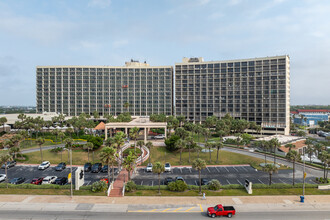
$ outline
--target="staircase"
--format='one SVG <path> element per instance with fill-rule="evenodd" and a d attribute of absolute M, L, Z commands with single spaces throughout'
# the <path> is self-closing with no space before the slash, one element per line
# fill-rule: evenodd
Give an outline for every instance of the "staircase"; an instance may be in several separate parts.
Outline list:
<path fill-rule="evenodd" d="M 128 173 L 124 168 L 119 174 L 113 185 L 113 189 L 111 189 L 110 196 L 111 197 L 122 197 L 122 192 L 124 184 L 124 182 L 127 182 L 128 178 Z"/>

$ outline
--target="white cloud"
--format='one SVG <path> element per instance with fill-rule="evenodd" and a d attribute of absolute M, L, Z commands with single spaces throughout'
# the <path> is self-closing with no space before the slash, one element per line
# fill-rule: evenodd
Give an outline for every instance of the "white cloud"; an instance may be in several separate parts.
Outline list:
<path fill-rule="evenodd" d="M 108 7 L 111 5 L 111 0 L 90 0 L 90 3 L 89 1 L 88 6 L 93 7 L 107 8 Z"/>

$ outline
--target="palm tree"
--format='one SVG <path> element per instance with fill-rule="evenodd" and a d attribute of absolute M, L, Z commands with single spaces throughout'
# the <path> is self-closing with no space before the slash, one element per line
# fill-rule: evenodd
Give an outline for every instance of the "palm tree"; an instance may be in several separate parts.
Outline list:
<path fill-rule="evenodd" d="M 158 183 L 159 187 L 158 190 L 158 194 L 160 194 L 160 174 L 164 172 L 165 170 L 165 169 L 164 165 L 160 162 L 156 162 L 153 167 L 152 170 L 152 172 L 158 174 Z"/>
<path fill-rule="evenodd" d="M 0 162 L 1 164 L 5 164 L 5 168 L 6 180 L 6 186 L 8 189 L 8 181 L 7 166 L 7 162 L 11 161 L 13 159 L 11 155 L 7 153 L 5 154 L 0 155 Z"/>
<path fill-rule="evenodd" d="M 70 163 L 70 151 L 72 148 L 72 146 L 74 142 L 72 138 L 66 138 L 64 141 L 65 144 L 68 151 L 68 163 Z"/>
<path fill-rule="evenodd" d="M 134 170 L 135 166 L 136 155 L 131 152 L 133 151 L 130 151 L 128 156 L 124 158 L 123 165 L 126 170 L 127 170 L 128 174 L 128 182 L 130 179 L 130 175 L 133 170 Z"/>
<path fill-rule="evenodd" d="M 190 164 L 190 157 L 191 159 L 190 155 L 191 149 L 194 148 L 195 144 L 193 137 L 190 135 L 186 138 L 186 144 L 187 142 L 186 148 L 188 149 L 188 153 L 189 157 L 188 156 L 188 161 Z"/>
<path fill-rule="evenodd" d="M 146 145 L 145 144 L 143 140 L 139 140 L 138 142 L 137 140 L 137 146 L 139 146 L 141 153 L 142 156 L 143 154 L 143 152 L 142 147 Z M 142 161 L 141 160 L 141 162 L 142 162 Z"/>
<path fill-rule="evenodd" d="M 221 137 L 220 142 L 216 142 L 215 145 L 215 146 L 217 150 L 217 158 L 216 163 L 218 163 L 219 159 L 219 152 L 222 147 L 223 149 L 223 137 L 222 139 Z"/>
<path fill-rule="evenodd" d="M 151 163 L 151 149 L 153 146 L 152 142 L 148 141 L 146 144 L 146 146 L 149 150 L 149 163 Z M 142 160 L 142 158 L 140 159 Z M 142 161 L 140 162 L 142 163 Z"/>
<path fill-rule="evenodd" d="M 43 162 L 42 146 L 41 148 L 41 146 L 45 143 L 45 139 L 40 137 L 36 140 L 36 142 L 40 149 L 41 162 Z"/>
<path fill-rule="evenodd" d="M 65 135 L 61 130 L 58 134 L 58 136 L 61 140 L 61 144 L 63 141 L 63 137 L 64 139 Z"/>
<path fill-rule="evenodd" d="M 288 150 L 291 151 L 294 147 L 295 149 L 295 145 L 290 143 L 288 144 L 286 144 L 285 147 L 290 149 Z"/>
<path fill-rule="evenodd" d="M 134 152 L 136 152 L 136 141 L 139 135 L 139 128 L 135 127 L 134 126 L 131 130 L 130 128 L 129 136 L 133 141 L 134 139 Z"/>
<path fill-rule="evenodd" d="M 312 145 L 307 144 L 307 146 L 305 150 L 305 151 L 308 155 L 310 160 L 310 163 L 312 163 L 312 155 L 315 151 L 315 150 Z M 306 139 L 306 141 L 305 144 L 307 141 Z"/>
<path fill-rule="evenodd" d="M 130 105 L 127 101 L 126 104 L 125 102 L 123 106 L 126 108 L 126 112 L 127 112 Z"/>
<path fill-rule="evenodd" d="M 3 133 L 5 130 L 5 123 L 7 122 L 7 118 L 5 117 L 1 117 L 0 119 L 0 123 L 3 127 Z"/>
<path fill-rule="evenodd" d="M 326 169 L 329 164 L 330 158 L 330 154 L 326 151 L 325 150 L 323 151 L 319 154 L 319 159 L 322 161 L 324 169 L 324 179 L 327 180 Z"/>
<path fill-rule="evenodd" d="M 205 169 L 206 168 L 206 164 L 205 160 L 199 158 L 195 160 L 192 165 L 192 168 L 198 171 L 199 175 L 199 194 L 201 194 L 201 173 L 202 169 Z"/>
<path fill-rule="evenodd" d="M 215 143 L 213 143 L 207 142 L 205 145 L 206 149 L 207 147 L 209 151 L 209 161 L 211 164 L 211 156 L 212 154 L 211 149 L 215 147 Z"/>
<path fill-rule="evenodd" d="M 264 168 L 264 171 L 267 172 L 268 172 L 269 176 L 269 185 L 271 185 L 271 182 L 272 174 L 277 172 L 278 170 L 277 166 L 274 164 L 266 164 Z"/>
<path fill-rule="evenodd" d="M 270 140 L 271 147 L 272 145 L 274 148 L 274 153 L 273 151 L 274 155 L 274 166 L 276 163 L 276 149 L 281 146 L 281 145 L 278 139 L 276 138 L 274 138 Z"/>
<path fill-rule="evenodd" d="M 74 133 L 74 129 L 70 127 L 66 129 L 66 131 L 70 136 L 71 137 L 72 137 L 72 133 Z"/>
<path fill-rule="evenodd" d="M 204 135 L 204 140 L 206 144 L 208 141 L 208 139 L 210 135 L 210 130 L 206 129 L 207 128 L 202 128 L 201 131 L 202 135 Z"/>
<path fill-rule="evenodd" d="M 290 151 L 286 154 L 286 158 L 290 161 L 292 161 L 293 165 L 293 186 L 295 183 L 295 162 L 299 160 L 300 158 L 300 154 L 298 152 L 293 150 L 288 150 Z"/>
<path fill-rule="evenodd" d="M 178 148 L 180 151 L 180 165 L 182 162 L 182 152 L 186 145 L 186 141 L 182 139 L 178 139 L 175 143 L 177 149 Z"/>
<path fill-rule="evenodd" d="M 111 164 L 112 172 L 112 182 L 114 182 L 114 164 L 116 161 L 116 150 L 112 147 L 104 147 L 101 152 L 100 154 L 100 158 L 102 162 L 107 164 L 108 166 L 108 183 L 110 186 L 110 166 Z"/>
<path fill-rule="evenodd" d="M 21 147 L 13 147 L 9 149 L 9 153 L 12 154 L 13 154 L 13 159 L 16 159 L 17 158 L 17 154 L 19 154 L 21 149 L 19 148 Z"/>
<path fill-rule="evenodd" d="M 88 151 L 88 163 L 89 161 L 89 151 L 93 149 L 94 148 L 94 144 L 90 142 L 87 142 L 83 147 L 83 149 Z"/>
<path fill-rule="evenodd" d="M 57 139 L 60 131 L 57 129 L 55 129 L 51 132 L 54 136 L 55 134 L 55 142 L 57 142 Z"/>
<path fill-rule="evenodd" d="M 113 141 L 113 145 L 117 150 L 118 155 L 120 150 L 121 159 L 121 163 L 123 162 L 122 147 L 125 143 L 126 134 L 121 131 L 119 133 L 118 131 L 112 139 Z"/>

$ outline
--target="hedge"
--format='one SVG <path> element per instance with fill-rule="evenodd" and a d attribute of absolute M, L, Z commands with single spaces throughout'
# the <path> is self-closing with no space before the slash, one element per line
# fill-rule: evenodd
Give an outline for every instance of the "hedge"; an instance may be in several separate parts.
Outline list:
<path fill-rule="evenodd" d="M 14 185 L 16 184 L 10 184 L 9 182 L 8 187 L 9 188 L 27 189 L 70 189 L 70 185 L 65 185 L 47 184 L 42 185 L 28 184 L 20 184 Z M 6 183 L 0 183 L 0 188 L 7 188 Z"/>

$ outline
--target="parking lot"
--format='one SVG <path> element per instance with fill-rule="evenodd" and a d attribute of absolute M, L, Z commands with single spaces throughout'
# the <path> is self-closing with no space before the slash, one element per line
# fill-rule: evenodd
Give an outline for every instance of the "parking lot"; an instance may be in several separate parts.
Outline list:
<path fill-rule="evenodd" d="M 256 171 L 253 167 L 246 165 L 248 166 L 220 166 L 208 167 L 202 171 L 202 177 L 208 180 L 217 179 L 222 185 L 237 184 L 243 185 L 246 179 L 247 179 L 253 183 L 264 184 L 269 184 L 269 174 L 265 172 L 261 171 Z M 164 179 L 167 177 L 171 177 L 174 179 L 179 176 L 183 177 L 186 183 L 190 185 L 199 185 L 198 172 L 190 167 L 172 167 L 171 172 L 161 174 L 161 184 L 164 184 Z M 151 172 L 146 172 L 144 168 L 139 168 L 132 178 L 136 184 L 141 185 L 147 185 L 149 186 L 158 185 L 158 175 Z M 272 176 L 272 183 L 281 183 L 292 184 L 292 170 L 278 170 L 280 171 Z M 295 183 L 302 183 L 303 181 L 301 172 L 296 172 L 296 176 Z M 312 180 L 316 179 L 313 177 L 306 177 L 306 183 L 315 184 Z"/>
<path fill-rule="evenodd" d="M 47 176 L 67 177 L 70 172 L 70 167 L 67 166 L 65 170 L 61 171 L 55 171 L 55 167 L 53 166 L 50 167 L 44 170 L 38 170 L 38 166 L 37 165 L 33 166 L 16 166 L 9 168 L 7 172 L 8 176 L 8 181 L 9 181 L 13 178 L 22 177 L 26 178 L 24 183 L 30 183 L 33 178 L 37 178 L 41 177 L 43 178 Z M 101 172 L 97 173 L 85 172 L 85 184 L 83 185 L 89 185 L 103 178 L 107 178 L 107 173 L 103 173 Z M 78 168 L 74 167 L 73 168 L 73 182 L 74 184 L 75 170 Z M 0 169 L 0 174 L 5 174 L 5 170 L 4 169 Z M 115 168 L 115 175 L 117 171 L 117 168 Z M 111 174 L 111 169 L 110 172 Z"/>

